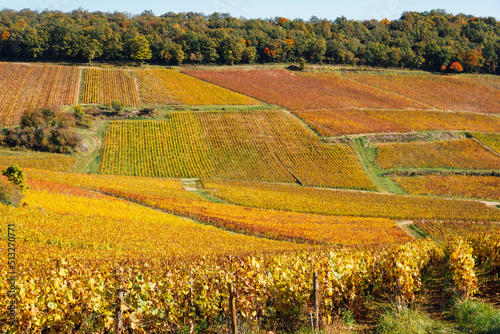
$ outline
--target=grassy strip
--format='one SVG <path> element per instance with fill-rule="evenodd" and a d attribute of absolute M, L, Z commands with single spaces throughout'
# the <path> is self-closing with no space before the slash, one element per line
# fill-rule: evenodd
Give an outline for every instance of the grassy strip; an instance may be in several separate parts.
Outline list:
<path fill-rule="evenodd" d="M 82 100 L 85 77 L 85 69 L 83 66 L 81 69 L 81 74 L 80 79 L 81 77 L 79 90 L 78 97 L 78 104 L 81 104 Z"/>
<path fill-rule="evenodd" d="M 380 170 L 374 163 L 376 156 L 376 149 L 366 146 L 362 137 L 352 139 L 351 145 L 356 155 L 367 175 L 371 181 L 380 192 L 386 192 L 398 194 L 407 194 L 404 190 L 391 179 L 383 176 L 383 171 Z"/>
<path fill-rule="evenodd" d="M 493 305 L 480 301 L 468 299 L 469 300 L 458 301 L 452 310 L 452 316 L 458 328 L 465 333 L 480 333 L 487 334 L 500 333 L 500 311 L 493 307 Z"/>
<path fill-rule="evenodd" d="M 412 234 L 416 236 L 416 238 L 432 238 L 431 235 L 424 230 L 419 227 L 415 224 L 410 224 L 408 228 L 412 230 Z"/>
<path fill-rule="evenodd" d="M 440 333 L 445 334 L 462 333 L 454 329 L 450 324 L 444 322 L 433 320 L 427 313 L 415 308 L 409 308 L 399 312 L 399 313 L 391 309 L 386 310 L 379 320 L 375 333 L 394 334 L 429 334 Z"/>
<path fill-rule="evenodd" d="M 102 142 L 109 122 L 99 122 L 96 131 L 83 130 L 81 129 L 77 131 L 90 143 L 88 152 L 80 156 L 79 155 L 79 159 L 73 168 L 71 172 L 78 173 L 85 173 L 94 174 L 98 173 L 100 157 Z"/>

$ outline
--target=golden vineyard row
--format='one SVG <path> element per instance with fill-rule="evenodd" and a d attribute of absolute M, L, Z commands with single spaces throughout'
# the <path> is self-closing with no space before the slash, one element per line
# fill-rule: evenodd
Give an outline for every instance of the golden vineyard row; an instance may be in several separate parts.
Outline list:
<path fill-rule="evenodd" d="M 111 123 L 105 137 L 100 168 L 101 173 L 144 176 L 177 177 L 204 177 L 292 183 L 296 182 L 306 185 L 361 189 L 375 189 L 356 159 L 353 150 L 344 144 L 328 145 L 323 143 L 295 119 L 279 111 L 269 109 L 268 111 L 214 112 L 183 112 L 169 113 L 169 121 L 120 121 Z"/>

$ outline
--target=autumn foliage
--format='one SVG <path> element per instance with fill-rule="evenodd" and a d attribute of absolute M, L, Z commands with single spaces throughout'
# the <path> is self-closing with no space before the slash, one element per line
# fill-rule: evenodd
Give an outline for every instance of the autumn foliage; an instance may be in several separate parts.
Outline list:
<path fill-rule="evenodd" d="M 449 68 L 450 68 L 451 71 L 459 72 L 463 72 L 463 68 L 461 64 L 458 62 L 456 61 L 452 63 Z"/>
<path fill-rule="evenodd" d="M 326 186 L 342 188 L 375 189 L 362 169 L 351 148 L 342 144 L 326 145 L 294 118 L 276 110 L 267 111 L 215 112 L 187 112 L 169 113 L 169 121 L 142 121 L 134 122 L 120 121 L 111 123 L 106 134 L 100 166 L 100 173 L 128 175 L 172 177 L 214 177 L 218 178 L 293 183 L 299 182 L 304 185 Z"/>

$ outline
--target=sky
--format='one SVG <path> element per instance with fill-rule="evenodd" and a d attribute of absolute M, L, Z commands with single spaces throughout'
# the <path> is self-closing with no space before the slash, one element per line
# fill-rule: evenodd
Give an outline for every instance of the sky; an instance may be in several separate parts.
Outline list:
<path fill-rule="evenodd" d="M 41 11 L 45 9 L 56 10 L 67 12 L 80 8 L 92 11 L 114 12 L 115 11 L 139 14 L 145 10 L 152 10 L 157 16 L 169 12 L 201 12 L 205 14 L 216 12 L 229 13 L 234 17 L 257 18 L 263 18 L 286 17 L 290 19 L 299 18 L 307 20 L 312 16 L 333 20 L 340 16 L 344 16 L 349 19 L 362 20 L 380 19 L 387 18 L 391 20 L 398 19 L 404 11 L 429 11 L 433 9 L 443 9 L 449 13 L 457 14 L 461 13 L 485 17 L 492 16 L 500 21 L 500 0 L 477 0 L 473 1 L 455 0 L 334 0 L 327 1 L 317 0 L 191 0 L 178 1 L 129 0 L 33 0 L 1 0 L 0 8 L 19 10 L 26 8 Z"/>

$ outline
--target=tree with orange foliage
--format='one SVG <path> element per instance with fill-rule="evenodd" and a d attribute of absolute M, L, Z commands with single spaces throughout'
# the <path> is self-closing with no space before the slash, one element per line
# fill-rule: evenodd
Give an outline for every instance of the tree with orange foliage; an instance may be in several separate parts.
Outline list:
<path fill-rule="evenodd" d="M 391 22 L 391 21 L 386 18 L 385 19 L 381 19 L 383 20 L 379 21 L 387 26 L 389 26 Z"/>
<path fill-rule="evenodd" d="M 1 41 L 3 42 L 7 41 L 10 36 L 10 33 L 8 31 L 4 30 L 1 36 Z"/>
<path fill-rule="evenodd" d="M 267 47 L 264 50 L 264 54 L 268 55 L 266 56 L 270 56 L 270 57 L 275 55 L 276 53 L 276 51 L 272 50 Z"/>
<path fill-rule="evenodd" d="M 442 72 L 446 71 L 446 68 L 448 68 L 444 65 L 443 64 L 440 68 L 440 69 Z"/>
<path fill-rule="evenodd" d="M 283 24 L 291 20 L 288 19 L 283 17 L 278 20 L 278 25 L 282 26 Z"/>
<path fill-rule="evenodd" d="M 459 60 L 461 60 L 464 68 L 466 72 L 470 72 L 478 70 L 484 61 L 484 59 L 481 50 L 475 49 L 473 50 L 459 55 Z"/>
<path fill-rule="evenodd" d="M 462 66 L 459 62 L 456 61 L 452 63 L 449 68 L 452 71 L 459 72 L 463 72 L 463 70 L 464 70 Z"/>

